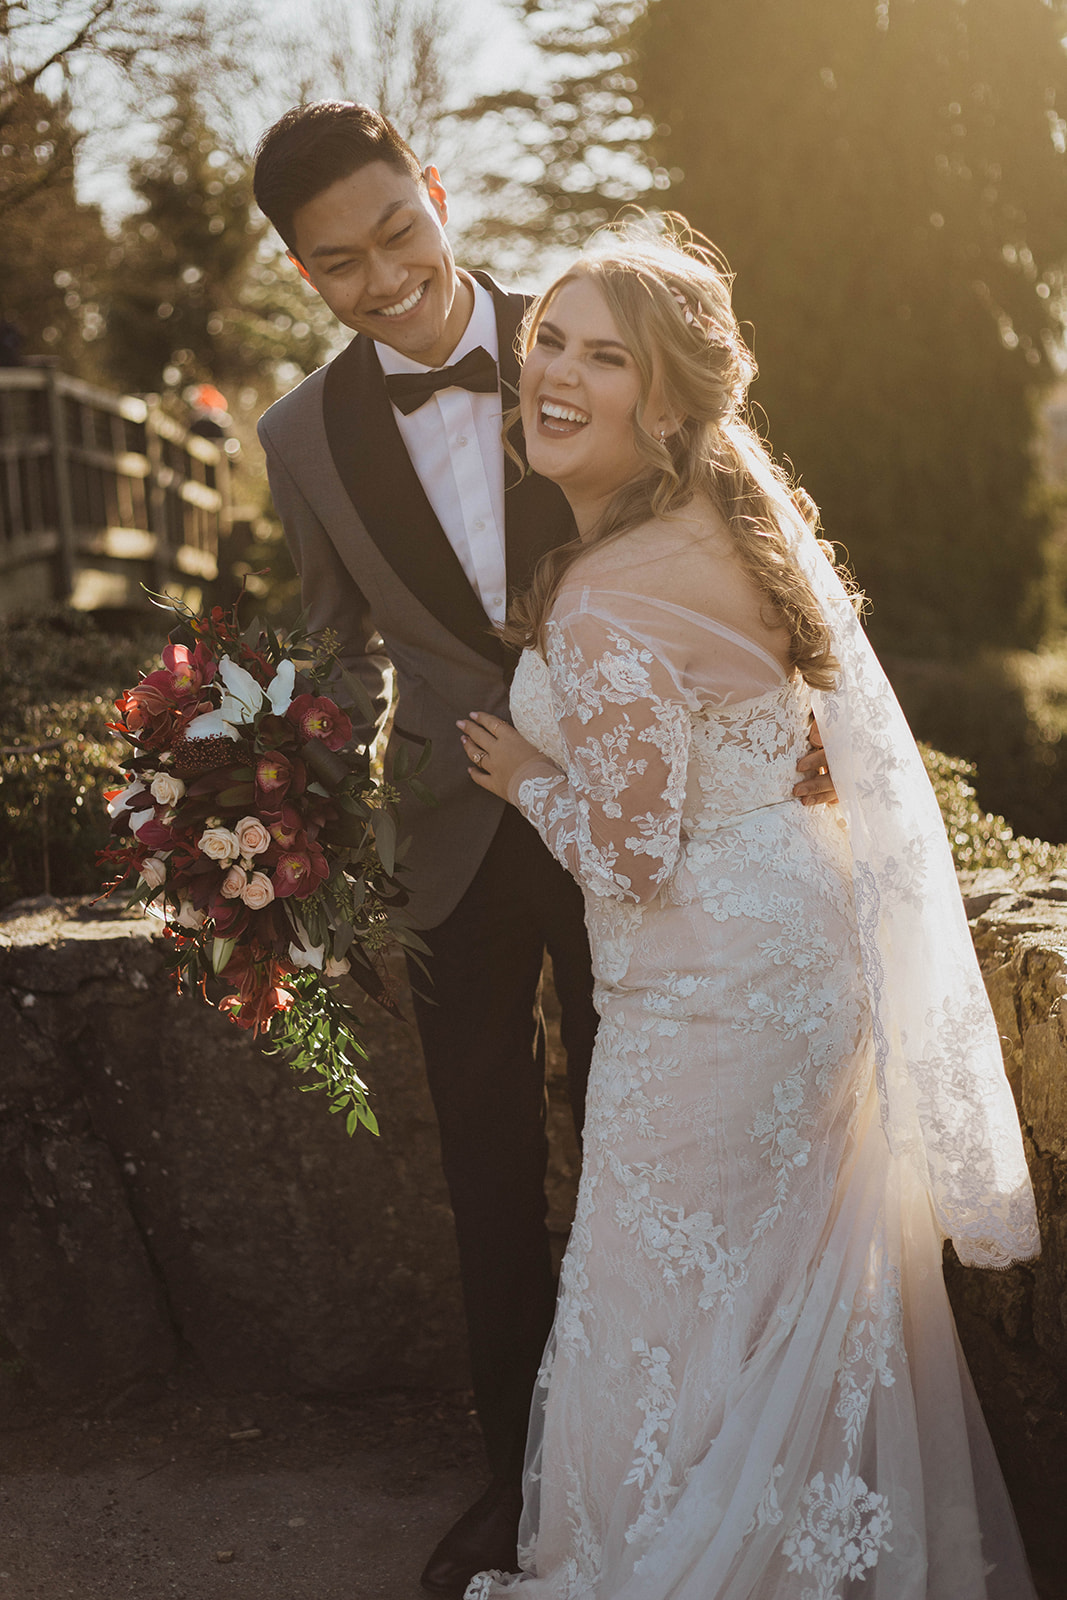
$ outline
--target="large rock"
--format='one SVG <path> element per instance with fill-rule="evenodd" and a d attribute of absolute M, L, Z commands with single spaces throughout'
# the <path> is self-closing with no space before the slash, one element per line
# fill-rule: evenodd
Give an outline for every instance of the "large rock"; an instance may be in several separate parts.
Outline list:
<path fill-rule="evenodd" d="M 1003 1272 L 965 1270 L 947 1251 L 946 1276 L 962 1339 L 1033 1562 L 1049 1594 L 1059 1593 L 1067 1550 L 1062 1512 L 1067 1495 L 1067 1017 L 1063 1010 L 1067 986 L 1067 874 L 1022 884 L 1002 874 L 979 874 L 967 896 L 975 944 L 1003 1042 L 1005 1063 L 1019 1109 L 1042 1234 L 1042 1254 L 1038 1259 Z"/>
<path fill-rule="evenodd" d="M 183 1340 L 217 1382 L 228 1387 L 348 1390 L 369 1385 L 464 1383 L 465 1359 L 451 1218 L 440 1170 L 436 1131 L 414 1031 L 368 1004 L 361 1008 L 384 1136 L 377 1141 L 361 1129 L 351 1141 L 320 1095 L 298 1093 L 300 1079 L 198 998 L 176 996 L 150 924 L 113 918 L 76 903 L 8 913 L 0 924 L 0 1022 L 6 1043 L 0 1075 L 0 1328 L 43 1387 L 64 1394 L 116 1389 L 169 1368 Z"/>

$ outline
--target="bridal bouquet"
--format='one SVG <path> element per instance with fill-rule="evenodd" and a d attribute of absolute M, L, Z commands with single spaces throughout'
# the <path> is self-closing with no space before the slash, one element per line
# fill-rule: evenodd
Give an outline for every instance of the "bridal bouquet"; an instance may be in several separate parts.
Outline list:
<path fill-rule="evenodd" d="M 240 633 L 236 611 L 201 617 L 168 600 L 185 623 L 186 643 L 169 643 L 160 666 L 119 697 L 113 729 L 131 746 L 123 787 L 107 793 L 113 843 L 100 855 L 117 873 L 106 894 L 133 878 L 129 901 L 162 915 L 181 987 L 219 982 L 225 991 L 216 1004 L 240 1026 L 268 1036 L 296 1069 L 320 1075 L 307 1089 L 327 1089 L 332 1111 L 345 1113 L 348 1129 L 378 1127 L 352 1056 L 366 1057 L 350 1012 L 337 998 L 328 980 L 349 973 L 377 1003 L 398 1014 L 382 952 L 394 941 L 418 952 L 424 946 L 402 920 L 403 890 L 396 877 L 395 786 L 375 779 L 367 750 L 341 754 L 352 733 L 351 717 L 323 688 L 337 674 L 366 723 L 374 719 L 363 684 L 339 667 L 329 635 L 314 648 L 301 630 L 281 637 L 257 620 Z M 391 776 L 430 801 L 418 775 L 429 756 L 428 746 L 414 766 L 402 756 Z"/>

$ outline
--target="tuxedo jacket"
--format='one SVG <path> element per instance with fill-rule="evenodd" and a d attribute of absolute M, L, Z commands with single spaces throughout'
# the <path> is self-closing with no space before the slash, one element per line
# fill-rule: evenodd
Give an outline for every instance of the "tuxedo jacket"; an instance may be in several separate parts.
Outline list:
<path fill-rule="evenodd" d="M 433 928 L 448 916 L 472 880 L 497 827 L 504 803 L 471 782 L 455 722 L 476 709 L 507 716 L 507 688 L 516 658 L 498 638 L 425 494 L 398 430 L 373 341 L 359 334 L 342 353 L 266 411 L 259 424 L 273 497 L 300 577 L 311 630 L 332 629 L 340 638 L 339 658 L 367 687 L 380 725 L 388 710 L 392 673 L 396 672 L 397 706 L 390 742 L 431 740 L 432 755 L 424 776 L 438 803 L 431 808 L 402 791 L 399 832 L 410 840 L 406 876 L 412 920 L 420 928 Z M 557 487 L 505 459 L 505 541 L 509 599 L 527 585 L 541 554 L 575 536 L 570 510 Z M 473 274 L 493 295 L 497 324 L 502 402 L 505 413 L 517 402 L 518 364 L 515 340 L 528 298 L 504 291 L 485 273 Z M 375 728 L 367 726 L 356 738 L 372 738 Z"/>

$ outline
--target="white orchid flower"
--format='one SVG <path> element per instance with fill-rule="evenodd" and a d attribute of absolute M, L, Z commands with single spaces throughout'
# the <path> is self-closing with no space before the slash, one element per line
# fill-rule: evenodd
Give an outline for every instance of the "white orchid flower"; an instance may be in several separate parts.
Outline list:
<path fill-rule="evenodd" d="M 142 793 L 149 793 L 146 785 L 138 779 L 107 802 L 108 817 L 114 818 L 126 808 L 128 801 Z"/>
<path fill-rule="evenodd" d="M 221 708 L 228 721 L 249 723 L 262 707 L 265 699 L 264 691 L 252 674 L 228 657 L 223 657 L 219 664 L 219 672 L 228 692 L 223 698 Z"/>
<path fill-rule="evenodd" d="M 155 819 L 156 813 L 154 805 L 146 809 L 131 813 L 130 818 L 130 829 L 135 836 L 139 836 L 141 828 L 147 823 Z"/>
<path fill-rule="evenodd" d="M 241 738 L 240 728 L 224 717 L 222 706 L 217 710 L 202 714 L 193 719 L 185 729 L 185 737 L 192 739 L 225 737 L 235 741 Z"/>
<path fill-rule="evenodd" d="M 276 674 L 267 691 L 266 696 L 275 715 L 282 716 L 288 709 L 292 701 L 295 682 L 295 665 L 292 660 L 286 659 L 279 666 Z"/>
<path fill-rule="evenodd" d="M 186 738 L 225 737 L 237 741 L 241 736 L 241 727 L 253 721 L 266 699 L 264 692 L 253 676 L 228 657 L 223 657 L 219 665 L 219 674 L 226 687 L 218 709 L 201 715 L 193 719 L 185 730 Z"/>
<path fill-rule="evenodd" d="M 299 920 L 290 914 L 290 919 L 293 923 L 297 936 L 301 943 L 291 943 L 289 947 L 289 960 L 299 969 L 310 967 L 320 971 L 324 968 L 325 945 L 312 945 L 309 932 Z"/>

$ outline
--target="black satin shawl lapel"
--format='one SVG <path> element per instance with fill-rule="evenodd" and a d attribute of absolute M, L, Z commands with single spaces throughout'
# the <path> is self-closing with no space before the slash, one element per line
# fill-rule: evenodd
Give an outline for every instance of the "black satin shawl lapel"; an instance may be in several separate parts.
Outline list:
<path fill-rule="evenodd" d="M 527 471 L 522 429 L 517 424 L 509 436 L 523 463 L 521 471 L 510 457 L 505 455 L 505 532 L 508 599 L 528 587 L 539 558 L 547 551 L 576 537 L 572 515 L 563 494 L 556 485 Z M 493 294 L 496 314 L 502 403 L 505 416 L 518 402 L 519 360 L 517 348 L 518 333 L 529 299 L 523 295 L 504 291 L 487 273 L 475 271 L 472 275 Z"/>
<path fill-rule="evenodd" d="M 505 667 L 513 658 L 492 632 L 487 616 L 427 498 L 399 433 L 372 341 L 359 334 L 332 363 L 326 375 L 323 394 L 324 421 L 328 445 L 344 487 L 372 539 L 404 585 L 447 628 L 482 656 Z"/>

